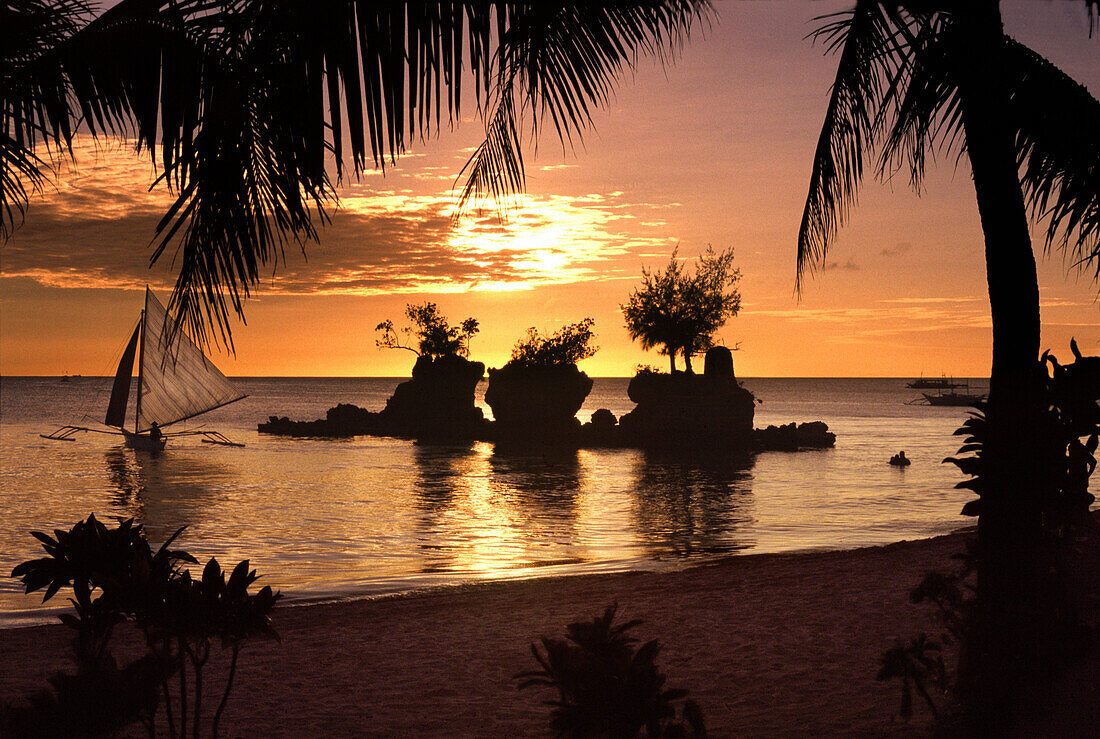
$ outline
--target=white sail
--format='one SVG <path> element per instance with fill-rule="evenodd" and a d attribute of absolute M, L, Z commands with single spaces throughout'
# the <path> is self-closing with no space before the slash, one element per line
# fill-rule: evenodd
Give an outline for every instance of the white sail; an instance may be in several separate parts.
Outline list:
<path fill-rule="evenodd" d="M 137 426 L 138 432 L 147 431 L 155 420 L 161 427 L 189 418 L 240 399 L 244 397 L 182 331 L 171 332 L 171 345 L 165 343 L 171 329 L 166 330 L 167 310 L 147 288 L 143 347 L 141 357 L 141 393 L 138 407 Z"/>

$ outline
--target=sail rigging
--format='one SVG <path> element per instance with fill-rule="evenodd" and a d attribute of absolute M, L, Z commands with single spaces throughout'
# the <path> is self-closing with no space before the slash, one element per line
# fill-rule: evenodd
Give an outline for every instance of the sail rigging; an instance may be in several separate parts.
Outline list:
<path fill-rule="evenodd" d="M 185 334 L 168 325 L 168 312 L 151 291 L 147 287 L 141 357 L 139 397 L 136 428 L 139 433 L 148 430 L 154 421 L 161 427 L 187 419 L 233 402 L 244 397 Z"/>

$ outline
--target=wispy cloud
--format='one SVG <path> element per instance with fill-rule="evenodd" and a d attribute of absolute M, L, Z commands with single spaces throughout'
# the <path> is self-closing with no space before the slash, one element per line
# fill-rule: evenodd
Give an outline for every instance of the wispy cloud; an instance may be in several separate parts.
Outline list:
<path fill-rule="evenodd" d="M 622 192 L 516 198 L 503 221 L 495 211 L 478 211 L 456 223 L 451 217 L 455 201 L 448 185 L 440 186 L 446 168 L 432 168 L 404 181 L 410 188 L 380 189 L 391 182 L 376 178 L 342 187 L 340 204 L 317 244 L 306 244 L 304 258 L 292 243 L 265 281 L 265 292 L 289 294 L 356 294 L 523 290 L 542 285 L 636 276 L 637 254 L 669 253 L 673 243 L 661 233 L 665 224 L 651 207 L 633 205 L 626 209 Z M 3 275 L 27 277 L 47 286 L 136 288 L 148 283 L 163 288 L 173 283 L 170 253 L 151 272 L 147 267 L 155 225 L 171 202 L 171 194 L 133 186 L 150 180 L 150 165 L 122 149 L 97 152 L 89 142 L 81 143 L 79 172 L 35 199 L 25 224 L 3 248 Z M 647 227 L 638 229 L 638 214 L 643 212 Z"/>
<path fill-rule="evenodd" d="M 828 262 L 823 266 L 824 271 L 833 271 L 837 270 L 850 271 L 860 271 L 860 266 L 852 259 L 850 258 L 843 263 L 836 261 Z"/>
<path fill-rule="evenodd" d="M 891 248 L 883 248 L 880 253 L 881 256 L 890 258 L 904 255 L 911 251 L 913 247 L 912 243 L 904 242 L 900 242 Z"/>

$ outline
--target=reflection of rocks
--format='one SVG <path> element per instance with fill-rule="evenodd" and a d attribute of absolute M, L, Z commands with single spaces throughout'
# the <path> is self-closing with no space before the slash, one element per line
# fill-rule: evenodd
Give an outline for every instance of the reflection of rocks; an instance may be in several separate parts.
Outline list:
<path fill-rule="evenodd" d="M 626 443 L 647 448 L 679 447 L 696 448 L 748 449 L 752 443 L 754 396 L 736 382 L 728 348 L 717 347 L 707 352 L 704 375 L 645 373 L 632 379 L 628 388 L 629 398 L 638 404 L 635 409 L 620 419 L 621 432 Z"/>
<path fill-rule="evenodd" d="M 437 514 L 447 509 L 452 503 L 457 481 L 469 474 L 472 461 L 476 456 L 471 442 L 461 445 L 415 445 L 413 452 L 418 474 L 416 485 L 419 507 L 425 511 Z"/>
<path fill-rule="evenodd" d="M 474 403 L 474 391 L 484 372 L 484 364 L 470 361 L 462 357 L 452 355 L 433 359 L 425 355 L 418 358 L 412 372 L 412 379 L 399 385 L 378 417 L 387 434 L 432 439 L 465 439 L 476 438 L 482 430 L 484 420 L 482 412 Z"/>
<path fill-rule="evenodd" d="M 524 366 L 509 362 L 502 369 L 489 369 L 489 383 L 484 399 L 492 409 L 495 420 L 494 436 L 501 440 L 537 438 L 555 440 L 576 439 L 581 425 L 575 417 L 592 387 L 593 381 L 574 364 L 554 366 Z"/>
<path fill-rule="evenodd" d="M 644 544 L 653 556 L 693 556 L 734 551 L 752 544 L 737 529 L 752 518 L 751 471 L 753 463 L 752 455 L 718 459 L 712 454 L 686 463 L 680 455 L 646 452 L 637 469 L 637 481 L 632 487 L 636 498 L 634 509 L 635 524 Z"/>

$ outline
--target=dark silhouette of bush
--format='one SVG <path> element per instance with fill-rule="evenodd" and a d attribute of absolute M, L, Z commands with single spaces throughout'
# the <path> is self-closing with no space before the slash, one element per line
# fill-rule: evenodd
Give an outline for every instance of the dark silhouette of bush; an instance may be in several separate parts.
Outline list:
<path fill-rule="evenodd" d="M 684 689 L 664 689 L 665 677 L 654 662 L 660 647 L 655 639 L 635 648 L 636 640 L 627 633 L 642 622 L 638 620 L 615 624 L 617 605 L 610 605 L 601 617 L 568 624 L 566 639 L 541 638 L 542 649 L 533 643 L 530 650 L 541 669 L 516 674 L 520 689 L 535 686 L 551 687 L 558 692 L 558 700 L 552 702 L 551 729 L 556 737 L 635 737 L 644 727 L 647 737 L 673 737 L 706 735 L 702 713 L 693 701 L 683 701 L 679 720 L 675 704 L 688 694 Z"/>
<path fill-rule="evenodd" d="M 396 331 L 393 321 L 388 319 L 378 324 L 375 330 L 383 333 L 382 337 L 375 342 L 379 348 L 408 350 L 420 356 L 435 358 L 453 355 L 467 357 L 469 353 L 469 341 L 479 331 L 478 322 L 475 318 L 466 318 L 460 325 L 452 327 L 444 315 L 440 315 L 437 304 L 430 302 L 420 305 L 406 304 L 405 317 L 413 324 Z M 418 340 L 415 348 L 408 342 L 414 332 Z"/>
<path fill-rule="evenodd" d="M 594 355 L 599 348 L 590 344 L 595 336 L 592 330 L 595 320 L 590 317 L 576 323 L 566 325 L 551 335 L 542 336 L 535 327 L 529 328 L 525 338 L 516 343 L 509 364 L 532 367 L 557 366 L 575 364 Z"/>
<path fill-rule="evenodd" d="M 934 715 L 938 717 L 939 711 L 929 690 L 943 692 L 946 684 L 946 673 L 941 648 L 938 643 L 929 639 L 923 632 L 906 644 L 899 638 L 892 647 L 884 652 L 880 658 L 881 666 L 876 679 L 882 681 L 893 679 L 902 679 L 902 694 L 899 714 L 903 720 L 908 721 L 912 715 L 912 693 L 914 688 L 931 709 Z"/>
<path fill-rule="evenodd" d="M 54 537 L 34 531 L 48 556 L 19 564 L 11 574 L 22 579 L 26 593 L 44 589 L 44 603 L 65 587 L 72 587 L 75 614 L 60 615 L 60 620 L 75 632 L 76 673 L 61 673 L 49 680 L 53 689 L 31 696 L 28 706 L 10 706 L 5 711 L 3 731 L 24 735 L 108 734 L 141 720 L 153 736 L 161 697 L 169 736 L 199 735 L 203 720 L 203 670 L 215 640 L 231 652 L 229 671 L 218 706 L 209 724 L 214 735 L 230 694 L 242 643 L 252 637 L 277 638 L 268 617 L 280 594 L 266 587 L 251 595 L 247 589 L 258 578 L 246 559 L 236 566 L 227 580 L 216 558 L 207 563 L 198 581 L 182 565 L 198 563 L 188 552 L 168 549 L 185 528 L 178 529 L 154 554 L 140 526 L 127 519 L 111 530 L 91 515 L 68 531 L 55 530 Z M 131 620 L 144 636 L 147 654 L 119 668 L 109 647 L 116 625 Z M 169 686 L 172 677 L 179 681 L 175 691 Z"/>

